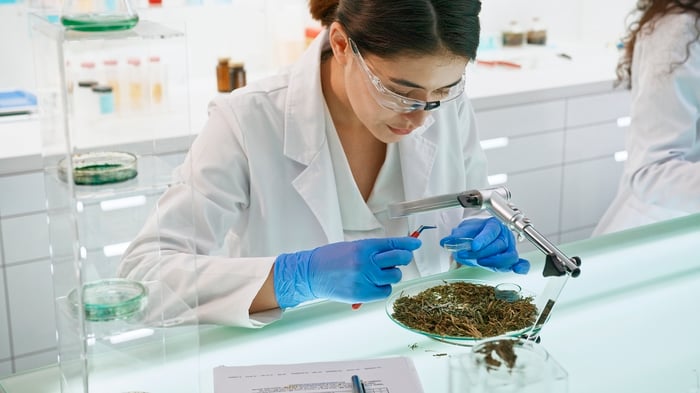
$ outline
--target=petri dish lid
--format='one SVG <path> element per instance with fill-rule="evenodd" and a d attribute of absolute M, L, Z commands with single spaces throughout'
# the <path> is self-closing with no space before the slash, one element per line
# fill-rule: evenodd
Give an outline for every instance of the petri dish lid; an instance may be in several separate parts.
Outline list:
<path fill-rule="evenodd" d="M 449 251 L 470 250 L 472 249 L 472 244 L 473 238 L 462 237 L 462 238 L 451 237 L 445 239 L 441 242 L 441 246 L 445 249 Z"/>
<path fill-rule="evenodd" d="M 113 278 L 115 279 L 105 279 L 87 283 L 82 286 L 82 297 L 85 319 L 89 321 L 110 321 L 120 319 L 127 319 L 142 310 L 146 303 L 147 290 L 144 285 L 136 281 L 125 279 Z M 76 315 L 78 310 L 78 296 L 77 289 L 73 289 L 68 296 L 68 299 Z"/>
<path fill-rule="evenodd" d="M 82 185 L 100 185 L 121 182 L 134 178 L 137 174 L 137 157 L 131 153 L 121 152 L 91 152 L 87 153 L 77 153 L 72 155 L 73 169 L 73 179 L 75 184 Z M 68 159 L 64 158 L 59 162 L 58 169 L 59 178 L 64 181 L 69 180 L 67 175 L 69 164 Z"/>

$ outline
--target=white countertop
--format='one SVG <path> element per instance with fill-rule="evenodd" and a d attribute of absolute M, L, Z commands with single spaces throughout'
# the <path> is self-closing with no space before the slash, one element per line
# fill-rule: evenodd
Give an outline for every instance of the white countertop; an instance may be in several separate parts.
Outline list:
<path fill-rule="evenodd" d="M 521 69 L 484 66 L 473 63 L 468 66 L 467 79 L 467 92 L 476 110 L 556 99 L 565 97 L 599 93 L 610 91 L 615 77 L 615 66 L 617 59 L 617 50 L 580 45 L 552 45 L 545 47 L 534 47 L 510 48 L 480 52 L 479 60 L 503 60 L 521 64 Z M 0 175 L 34 171 L 41 169 L 39 125 L 38 116 L 24 116 L 0 117 Z M 197 134 L 206 120 L 208 102 L 217 94 L 211 84 L 192 80 L 190 94 L 190 115 L 193 134 Z M 558 55 L 565 52 L 570 59 Z"/>

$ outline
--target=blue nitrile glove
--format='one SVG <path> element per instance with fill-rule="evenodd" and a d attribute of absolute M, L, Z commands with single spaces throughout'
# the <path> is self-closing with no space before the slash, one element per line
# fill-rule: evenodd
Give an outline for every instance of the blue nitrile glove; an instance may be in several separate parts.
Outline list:
<path fill-rule="evenodd" d="M 313 250 L 279 255 L 274 264 L 273 279 L 276 298 L 281 308 L 293 307 L 305 301 L 316 299 L 329 299 L 347 303 L 356 303 L 373 301 L 388 297 L 391 292 L 391 285 L 401 281 L 401 272 L 396 266 L 409 264 L 413 257 L 412 251 L 420 247 L 421 240 L 409 237 L 367 239 L 355 241 L 335 243 L 319 247 Z"/>
<path fill-rule="evenodd" d="M 526 274 L 530 268 L 529 261 L 519 258 L 516 248 L 515 238 L 509 228 L 496 218 L 492 217 L 487 219 L 466 219 L 453 229 L 450 236 L 441 239 L 441 245 L 454 238 L 473 238 L 470 250 L 459 250 L 453 253 L 453 258 L 460 264 L 472 266 L 479 266 L 497 272 L 507 272 L 512 271 L 519 274 Z"/>

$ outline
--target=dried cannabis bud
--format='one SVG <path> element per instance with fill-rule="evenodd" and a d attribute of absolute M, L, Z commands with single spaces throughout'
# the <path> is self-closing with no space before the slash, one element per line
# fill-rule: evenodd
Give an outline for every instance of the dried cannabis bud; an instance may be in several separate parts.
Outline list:
<path fill-rule="evenodd" d="M 494 286 L 463 282 L 446 283 L 426 289 L 414 296 L 400 296 L 393 304 L 393 318 L 410 328 L 441 336 L 483 338 L 496 336 L 530 327 L 534 324 L 538 311 L 530 296 L 512 302 L 496 299 Z"/>

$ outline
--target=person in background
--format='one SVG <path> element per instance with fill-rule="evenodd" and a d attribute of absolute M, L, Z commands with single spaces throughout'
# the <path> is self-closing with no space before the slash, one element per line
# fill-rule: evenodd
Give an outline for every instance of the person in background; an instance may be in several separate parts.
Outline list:
<path fill-rule="evenodd" d="M 136 280 L 160 280 L 188 301 L 198 295 L 199 322 L 257 328 L 280 318 L 282 311 L 319 298 L 354 304 L 385 299 L 398 281 L 447 271 L 452 261 L 502 272 L 528 273 L 529 262 L 518 257 L 512 232 L 494 217 L 476 216 L 462 208 L 391 220 L 386 209 L 390 203 L 487 187 L 485 155 L 480 147 L 472 108 L 465 94 L 465 67 L 475 56 L 479 38 L 480 0 L 311 0 L 310 13 L 325 27 L 297 62 L 281 74 L 256 82 L 212 102 L 206 125 L 175 174 L 177 180 L 160 199 L 156 210 L 122 258 L 119 275 Z M 440 239 L 451 236 L 474 238 L 473 251 L 447 252 L 440 248 Z M 415 239 L 407 235 L 421 224 L 438 226 Z M 197 254 L 197 272 L 187 271 L 185 261 Z"/>
<path fill-rule="evenodd" d="M 623 56 L 618 66 L 619 81 L 627 82 L 631 89 L 631 124 L 626 136 L 627 160 L 616 197 L 594 231 L 594 235 L 604 234 L 700 211 L 700 0 L 641 0 L 636 3 L 640 18 L 630 26 Z"/>

